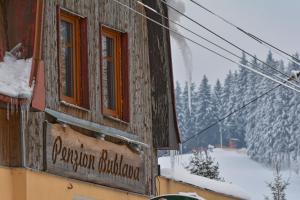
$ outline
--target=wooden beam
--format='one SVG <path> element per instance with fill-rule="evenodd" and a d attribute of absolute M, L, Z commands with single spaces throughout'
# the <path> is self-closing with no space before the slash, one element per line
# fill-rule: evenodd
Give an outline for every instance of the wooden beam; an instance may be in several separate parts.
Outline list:
<path fill-rule="evenodd" d="M 7 49 L 7 44 L 6 23 L 5 0 L 0 0 L 0 61 L 2 61 L 5 54 L 5 52 Z"/>

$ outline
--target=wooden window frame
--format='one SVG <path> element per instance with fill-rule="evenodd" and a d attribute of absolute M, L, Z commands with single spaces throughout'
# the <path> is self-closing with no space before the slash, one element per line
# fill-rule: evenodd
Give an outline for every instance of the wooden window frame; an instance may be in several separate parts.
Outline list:
<path fill-rule="evenodd" d="M 101 83 L 101 110 L 104 116 L 112 117 L 121 120 L 125 122 L 129 122 L 129 84 L 128 69 L 129 71 L 128 64 L 128 38 L 127 33 L 123 33 L 115 30 L 106 26 L 100 26 L 100 55 L 101 71 L 100 69 L 101 77 L 100 79 Z M 108 58 L 103 58 L 102 47 L 102 37 L 105 36 L 111 38 L 114 42 L 114 52 L 115 74 L 115 93 L 116 109 L 114 110 L 105 107 L 103 97 L 103 60 Z"/>
<path fill-rule="evenodd" d="M 58 54 L 59 92 L 59 96 L 60 100 L 80 107 L 89 108 L 89 94 L 88 79 L 87 46 L 87 19 L 77 15 L 69 11 L 57 6 L 57 29 L 58 33 L 57 34 Z M 66 96 L 63 92 L 62 83 L 60 56 L 61 47 L 60 32 L 60 24 L 62 20 L 68 23 L 72 24 L 72 54 L 73 86 L 72 84 L 73 90 L 73 97 Z"/>

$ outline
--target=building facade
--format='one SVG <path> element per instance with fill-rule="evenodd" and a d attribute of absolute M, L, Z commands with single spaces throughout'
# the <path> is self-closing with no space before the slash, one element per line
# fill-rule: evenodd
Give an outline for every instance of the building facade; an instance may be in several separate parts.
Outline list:
<path fill-rule="evenodd" d="M 0 90 L 1 107 L 0 112 L 0 175 L 4 178 L 0 180 L 1 192 L 7 199 L 119 199 L 146 199 L 156 193 L 155 181 L 157 174 L 157 149 L 177 149 L 180 139 L 176 120 L 169 35 L 167 31 L 122 5 L 126 4 L 131 8 L 166 25 L 167 23 L 147 10 L 135 0 L 54 0 L 0 0 L 0 59 L 5 66 L 6 56 L 13 54 L 18 59 L 28 59 L 32 62 L 28 82 L 32 92 L 31 97 L 11 96 Z M 150 2 L 150 6 L 167 15 L 167 10 L 159 0 Z"/>

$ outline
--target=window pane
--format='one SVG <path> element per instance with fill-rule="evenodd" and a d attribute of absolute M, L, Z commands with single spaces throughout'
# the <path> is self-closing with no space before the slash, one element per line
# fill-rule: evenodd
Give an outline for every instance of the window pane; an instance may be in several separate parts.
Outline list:
<path fill-rule="evenodd" d="M 113 55 L 113 39 L 108 37 L 104 37 L 106 36 L 102 37 L 102 55 L 104 58 L 107 57 L 112 57 Z"/>
<path fill-rule="evenodd" d="M 115 77 L 115 64 L 113 59 L 105 58 L 104 58 L 102 63 L 103 67 L 103 99 L 104 107 L 105 107 L 112 110 L 116 110 L 116 93 L 115 86 L 116 88 Z M 113 56 L 114 47 L 114 43 L 113 39 L 106 37 L 102 37 L 102 42 L 103 56 L 109 56 L 107 57 Z"/>
<path fill-rule="evenodd" d="M 60 48 L 60 68 L 61 84 L 62 94 L 69 97 L 73 97 L 74 95 L 74 84 L 73 75 L 74 71 L 73 64 L 73 51 L 72 40 L 73 24 L 70 23 L 65 21 L 61 21 L 60 26 L 60 43 L 61 47 Z"/>

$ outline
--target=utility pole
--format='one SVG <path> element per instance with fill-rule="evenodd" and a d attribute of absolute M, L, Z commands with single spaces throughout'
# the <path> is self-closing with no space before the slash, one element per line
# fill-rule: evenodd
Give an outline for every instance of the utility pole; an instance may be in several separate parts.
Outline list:
<path fill-rule="evenodd" d="M 222 127 L 220 130 L 220 144 L 221 150 L 223 148 L 223 144 L 222 133 Z"/>

